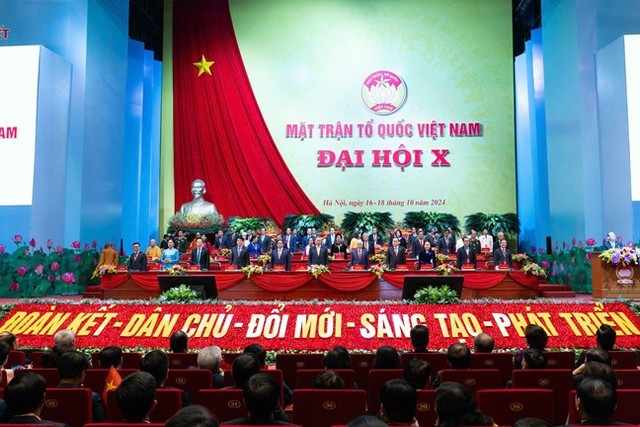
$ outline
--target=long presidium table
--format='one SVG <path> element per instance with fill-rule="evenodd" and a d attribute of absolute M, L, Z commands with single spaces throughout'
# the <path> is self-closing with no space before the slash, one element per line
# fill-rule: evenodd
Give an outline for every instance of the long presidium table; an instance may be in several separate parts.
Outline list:
<path fill-rule="evenodd" d="M 189 272 L 189 275 L 215 275 L 219 298 L 225 300 L 239 299 L 250 300 L 303 300 L 318 299 L 397 300 L 401 298 L 405 275 L 437 276 L 437 272 L 409 270 L 385 272 L 380 279 L 374 273 L 367 271 L 334 271 L 320 275 L 317 279 L 305 271 L 293 271 L 289 272 L 269 271 L 259 274 L 252 274 L 248 279 L 243 272 L 235 270 L 218 270 L 205 272 Z M 516 298 L 533 298 L 539 296 L 538 279 L 519 271 L 463 271 L 455 274 L 464 274 L 463 298 L 482 298 L 487 297 L 511 299 Z M 121 272 L 101 277 L 101 286 L 104 298 L 123 299 L 150 298 L 159 296 L 158 275 L 167 273 L 155 271 L 135 273 Z"/>

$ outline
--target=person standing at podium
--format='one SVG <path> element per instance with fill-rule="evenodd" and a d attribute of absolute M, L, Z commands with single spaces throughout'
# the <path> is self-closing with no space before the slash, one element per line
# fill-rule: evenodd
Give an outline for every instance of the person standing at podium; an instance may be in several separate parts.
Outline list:
<path fill-rule="evenodd" d="M 387 264 L 390 269 L 396 269 L 398 265 L 406 265 L 405 251 L 405 247 L 400 246 L 400 240 L 395 236 L 392 241 L 392 247 L 388 249 L 387 256 Z"/>
<path fill-rule="evenodd" d="M 230 263 L 240 269 L 249 265 L 250 262 L 249 257 L 249 252 L 242 237 L 237 237 L 235 245 L 232 249 L 232 254 Z"/>
<path fill-rule="evenodd" d="M 456 258 L 457 264 L 457 268 L 461 270 L 464 265 L 473 265 L 474 270 L 477 267 L 475 250 L 470 246 L 470 238 L 465 236 L 463 239 L 463 245 L 458 249 Z"/>
<path fill-rule="evenodd" d="M 276 249 L 272 250 L 271 255 L 271 264 L 273 269 L 277 265 L 283 265 L 285 271 L 291 271 L 291 254 L 289 250 L 284 247 L 284 241 L 280 238 L 276 243 Z"/>
<path fill-rule="evenodd" d="M 202 270 L 209 270 L 210 266 L 210 253 L 209 249 L 203 246 L 203 241 L 201 237 L 196 240 L 196 247 L 192 250 L 191 255 L 191 264 L 196 265 Z"/>
<path fill-rule="evenodd" d="M 323 265 L 328 266 L 328 249 L 322 245 L 322 238 L 318 236 L 315 239 L 315 245 L 309 248 L 309 261 L 308 265 Z"/>
<path fill-rule="evenodd" d="M 498 269 L 502 265 L 508 265 L 509 269 L 513 268 L 512 260 L 511 255 L 512 257 L 511 251 L 507 247 L 507 241 L 503 238 L 499 243 L 500 247 L 494 251 L 494 256 L 495 268 Z"/>
<path fill-rule="evenodd" d="M 430 268 L 435 268 L 435 253 L 432 249 L 432 245 L 429 241 L 425 239 L 425 244 L 424 242 L 423 250 L 420 251 L 418 255 L 418 270 L 421 270 L 422 265 L 428 265 L 432 267 Z"/>
<path fill-rule="evenodd" d="M 129 271 L 134 271 L 138 272 L 142 271 L 146 271 L 147 259 L 146 255 L 140 252 L 140 246 L 139 242 L 134 242 L 132 246 L 134 251 L 128 261 L 127 266 Z"/>
<path fill-rule="evenodd" d="M 362 269 L 367 270 L 369 267 L 368 257 L 368 253 L 363 249 L 363 241 L 359 239 L 357 246 L 355 250 L 351 251 L 351 257 L 349 265 L 350 268 L 354 269 L 354 266 L 359 265 L 357 266 L 362 266 Z"/>
<path fill-rule="evenodd" d="M 610 232 L 607 234 L 607 238 L 604 245 L 605 249 L 605 250 L 622 247 L 621 243 L 617 241 L 616 236 L 614 232 Z"/>
<path fill-rule="evenodd" d="M 493 251 L 493 236 L 488 233 L 488 228 L 487 230 L 486 228 L 482 230 L 482 234 L 479 238 L 482 253 L 483 252 L 489 252 Z"/>

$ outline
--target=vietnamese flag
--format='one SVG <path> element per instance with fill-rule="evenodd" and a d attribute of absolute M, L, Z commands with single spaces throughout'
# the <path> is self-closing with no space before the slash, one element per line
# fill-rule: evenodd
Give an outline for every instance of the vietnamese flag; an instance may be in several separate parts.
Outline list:
<path fill-rule="evenodd" d="M 105 380 L 105 386 L 102 395 L 102 399 L 106 407 L 107 401 L 107 392 L 112 390 L 116 390 L 119 385 L 122 381 L 121 377 L 117 370 L 112 366 L 111 366 Z"/>

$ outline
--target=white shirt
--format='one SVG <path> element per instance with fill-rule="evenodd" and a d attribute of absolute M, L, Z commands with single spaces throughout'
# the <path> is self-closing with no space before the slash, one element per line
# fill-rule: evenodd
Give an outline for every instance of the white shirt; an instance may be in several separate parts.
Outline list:
<path fill-rule="evenodd" d="M 486 235 L 482 234 L 478 239 L 480 241 L 481 247 L 482 248 L 488 248 L 492 249 L 493 247 L 493 237 L 490 235 Z"/>

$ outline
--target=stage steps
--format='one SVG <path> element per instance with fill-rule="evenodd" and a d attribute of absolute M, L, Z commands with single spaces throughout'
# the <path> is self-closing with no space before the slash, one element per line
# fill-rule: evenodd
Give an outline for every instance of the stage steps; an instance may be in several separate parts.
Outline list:
<path fill-rule="evenodd" d="M 99 286 L 87 286 L 84 291 L 82 295 L 83 298 L 103 298 L 103 292 L 101 287 Z"/>
<path fill-rule="evenodd" d="M 539 284 L 540 294 L 541 298 L 575 298 L 576 294 L 575 292 L 571 290 L 571 287 L 567 285 L 547 284 Z"/>

